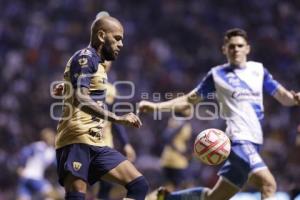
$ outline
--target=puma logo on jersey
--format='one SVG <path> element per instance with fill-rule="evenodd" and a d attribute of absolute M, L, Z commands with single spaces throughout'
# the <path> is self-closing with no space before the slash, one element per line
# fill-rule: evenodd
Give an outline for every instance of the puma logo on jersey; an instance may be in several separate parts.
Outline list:
<path fill-rule="evenodd" d="M 79 171 L 82 165 L 80 162 L 74 161 L 73 164 L 73 168 L 75 171 Z"/>
<path fill-rule="evenodd" d="M 80 66 L 84 67 L 87 66 L 88 60 L 88 59 L 84 57 L 79 59 L 78 60 L 78 64 L 79 62 Z"/>

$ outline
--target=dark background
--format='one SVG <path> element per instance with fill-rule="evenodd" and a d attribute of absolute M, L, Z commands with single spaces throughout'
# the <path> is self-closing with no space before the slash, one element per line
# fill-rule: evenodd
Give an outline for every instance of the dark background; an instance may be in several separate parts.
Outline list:
<path fill-rule="evenodd" d="M 160 94 L 163 101 L 166 93 L 188 92 L 194 88 L 210 68 L 226 61 L 220 50 L 224 31 L 234 27 L 243 28 L 248 32 L 252 49 L 250 59 L 262 62 L 275 78 L 287 88 L 300 91 L 300 45 L 300 1 L 250 0 L 243 1 L 233 0 L 220 1 L 214 0 L 152 0 L 145 1 L 131 0 L 127 1 L 105 0 L 54 0 L 50 1 L 30 0 L 10 0 L 0 3 L 0 146 L 0 199 L 14 199 L 14 193 L 18 179 L 15 171 L 17 164 L 16 157 L 23 146 L 39 139 L 39 131 L 45 127 L 56 127 L 57 121 L 50 119 L 50 104 L 58 101 L 50 97 L 50 83 L 56 80 L 61 80 L 66 62 L 74 52 L 87 46 L 89 42 L 89 33 L 91 22 L 99 11 L 105 10 L 122 22 L 125 29 L 124 47 L 118 59 L 113 65 L 109 75 L 111 82 L 118 80 L 129 80 L 134 82 L 136 87 L 135 97 L 127 101 L 137 103 L 145 93 L 149 93 L 149 99 L 154 100 L 153 93 Z M 299 140 L 297 144 L 297 125 L 300 121 L 299 108 L 284 108 L 272 98 L 266 96 L 264 103 L 266 112 L 263 124 L 265 139 L 263 154 L 265 161 L 274 173 L 278 183 L 278 191 L 290 191 L 299 187 L 300 177 Z M 158 160 L 162 145 L 160 135 L 165 127 L 168 114 L 160 121 L 154 121 L 151 116 L 141 116 L 145 126 L 138 130 L 128 129 L 130 139 L 138 154 L 137 166 L 148 178 L 152 188 L 162 183 Z M 199 162 L 192 162 L 192 169 L 195 184 L 211 186 L 217 178 L 215 174 L 217 167 L 202 166 Z M 224 129 L 223 120 L 211 121 L 201 121 L 194 119 L 192 123 L 195 134 L 206 128 L 212 127 Z M 119 88 L 121 95 L 128 92 L 126 88 Z"/>

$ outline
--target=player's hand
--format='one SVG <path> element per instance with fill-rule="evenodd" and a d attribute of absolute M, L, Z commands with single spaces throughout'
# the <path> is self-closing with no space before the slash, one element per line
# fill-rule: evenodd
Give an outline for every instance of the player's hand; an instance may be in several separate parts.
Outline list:
<path fill-rule="evenodd" d="M 145 113 L 154 112 L 155 110 L 156 108 L 157 110 L 157 103 L 155 103 L 148 101 L 144 101 L 144 100 L 140 102 L 138 106 L 138 112 L 141 113 Z"/>
<path fill-rule="evenodd" d="M 53 89 L 52 94 L 55 96 L 62 96 L 63 94 L 64 87 L 64 83 L 62 83 L 55 85 L 55 87 Z"/>
<path fill-rule="evenodd" d="M 295 91 L 291 91 L 291 92 L 296 103 L 296 105 L 298 105 L 299 107 L 300 103 L 300 92 L 296 93 Z"/>
<path fill-rule="evenodd" d="M 142 123 L 138 116 L 133 113 L 129 113 L 118 117 L 118 119 L 116 121 L 117 123 L 125 125 L 130 127 L 139 128 L 142 126 Z"/>
<path fill-rule="evenodd" d="M 136 158 L 136 153 L 131 144 L 126 144 L 124 147 L 124 151 L 126 156 L 129 161 L 134 162 Z"/>

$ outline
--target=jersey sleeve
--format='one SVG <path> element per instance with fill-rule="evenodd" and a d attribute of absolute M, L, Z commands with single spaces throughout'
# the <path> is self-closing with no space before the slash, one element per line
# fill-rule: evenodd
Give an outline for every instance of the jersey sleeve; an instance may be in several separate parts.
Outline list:
<path fill-rule="evenodd" d="M 216 91 L 213 79 L 212 71 L 209 71 L 207 74 L 197 86 L 194 90 L 195 90 L 198 96 L 205 99 L 209 94 L 214 92 Z"/>
<path fill-rule="evenodd" d="M 70 77 L 73 88 L 85 87 L 88 88 L 90 87 L 91 77 L 97 70 L 97 65 L 95 61 L 92 56 L 83 54 L 79 54 L 79 55 L 73 57 L 70 68 Z"/>
<path fill-rule="evenodd" d="M 280 84 L 275 80 L 274 80 L 272 76 L 268 71 L 268 70 L 264 68 L 264 72 L 263 85 L 263 90 L 269 94 L 269 95 L 273 96 L 276 92 Z"/>

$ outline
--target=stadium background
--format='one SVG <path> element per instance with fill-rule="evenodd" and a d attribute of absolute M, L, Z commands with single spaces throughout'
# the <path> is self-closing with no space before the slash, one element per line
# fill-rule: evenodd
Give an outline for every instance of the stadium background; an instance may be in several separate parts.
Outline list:
<path fill-rule="evenodd" d="M 66 61 L 75 51 L 88 45 L 90 24 L 99 10 L 105 10 L 119 19 L 124 24 L 125 30 L 124 47 L 118 59 L 114 64 L 109 75 L 111 81 L 118 80 L 129 80 L 134 82 L 136 87 L 135 97 L 129 100 L 134 103 L 140 100 L 143 93 L 149 92 L 151 100 L 156 99 L 151 94 L 162 94 L 162 101 L 165 93 L 187 92 L 192 89 L 212 66 L 225 62 L 220 50 L 222 35 L 228 28 L 239 27 L 248 31 L 252 48 L 251 59 L 263 62 L 276 79 L 286 87 L 300 91 L 300 1 L 262 0 L 243 1 L 233 0 L 220 1 L 214 0 L 152 0 L 146 1 L 130 0 L 126 1 L 106 0 L 53 0 L 49 1 L 29 0 L 10 0 L 0 4 L 0 124 L 0 200 L 14 199 L 17 180 L 16 168 L 18 151 L 25 145 L 38 139 L 40 130 L 45 127 L 55 128 L 57 122 L 50 118 L 50 104 L 58 101 L 51 98 L 49 90 L 51 81 L 61 80 Z M 266 97 L 265 104 L 265 119 L 263 123 L 265 138 L 263 153 L 264 158 L 275 175 L 278 185 L 278 190 L 293 193 L 297 192 L 300 186 L 300 161 L 298 153 L 300 149 L 299 131 L 300 115 L 299 108 L 286 108 L 281 106 L 273 99 Z M 137 166 L 145 173 L 153 188 L 161 184 L 161 180 L 158 159 L 162 146 L 160 134 L 166 125 L 167 115 L 159 122 L 155 121 L 149 116 L 141 116 L 145 126 L 138 130 L 128 129 L 131 141 L 138 154 Z M 215 182 L 217 167 L 202 166 L 199 162 L 192 162 L 191 169 L 196 184 L 210 186 Z M 210 121 L 191 120 L 195 134 L 208 127 L 225 128 L 222 120 Z M 128 94 L 127 88 L 121 88 L 121 94 Z M 55 173 L 50 171 L 48 177 L 55 179 Z"/>

